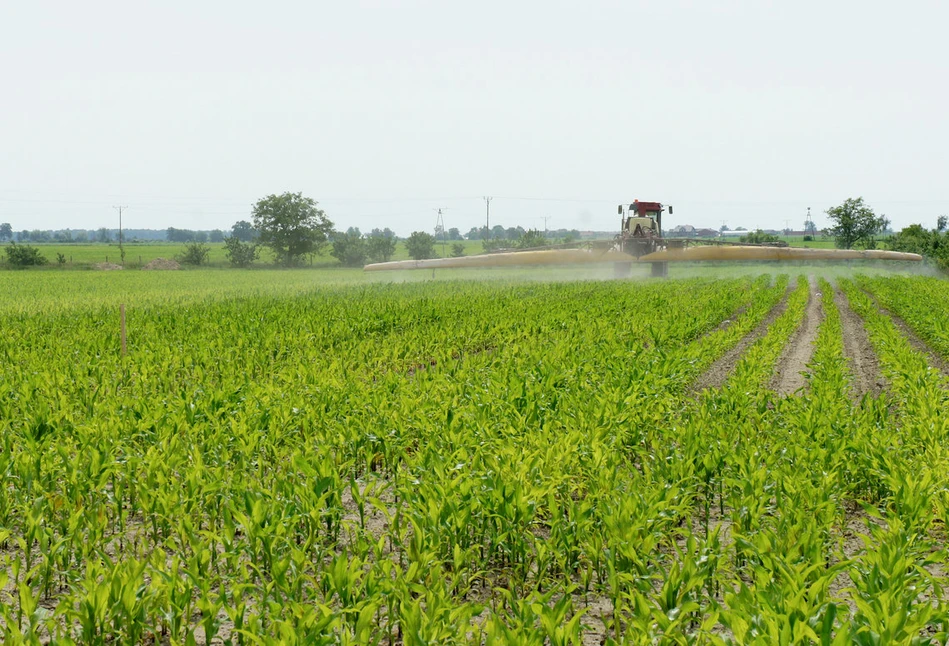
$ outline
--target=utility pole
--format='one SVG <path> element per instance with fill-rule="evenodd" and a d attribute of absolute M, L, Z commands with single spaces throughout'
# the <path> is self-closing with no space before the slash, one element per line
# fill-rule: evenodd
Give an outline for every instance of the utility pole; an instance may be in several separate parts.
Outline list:
<path fill-rule="evenodd" d="M 544 221 L 544 232 L 546 238 L 548 231 L 547 221 L 548 222 L 551 218 L 552 216 L 541 216 Z"/>
<path fill-rule="evenodd" d="M 447 257 L 446 250 L 446 233 L 443 216 L 443 211 L 449 209 L 445 208 L 437 208 L 437 220 L 435 229 L 437 234 L 440 231 L 442 235 L 443 258 Z"/>
<path fill-rule="evenodd" d="M 490 203 L 493 198 L 489 196 L 486 196 L 483 198 L 486 204 L 486 217 L 485 238 L 486 240 L 490 238 Z"/>
<path fill-rule="evenodd" d="M 123 210 L 129 208 L 126 206 L 113 206 L 113 208 L 117 210 L 119 215 L 119 243 L 121 263 L 124 268 L 125 255 L 124 244 L 124 236 L 123 231 L 122 220 Z"/>

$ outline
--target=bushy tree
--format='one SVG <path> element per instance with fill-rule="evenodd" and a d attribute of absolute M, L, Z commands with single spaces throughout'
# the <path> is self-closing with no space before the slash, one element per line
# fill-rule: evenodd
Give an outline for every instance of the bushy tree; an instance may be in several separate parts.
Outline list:
<path fill-rule="evenodd" d="M 487 239 L 482 241 L 482 245 L 483 251 L 488 253 L 495 252 L 499 251 L 507 247 L 507 243 L 502 239 Z"/>
<path fill-rule="evenodd" d="M 353 267 L 360 267 L 365 264 L 368 253 L 368 247 L 367 242 L 361 235 L 358 229 L 349 228 L 351 229 L 345 233 L 337 232 L 333 233 L 330 254 L 341 262 L 344 266 Z"/>
<path fill-rule="evenodd" d="M 854 247 L 875 248 L 875 236 L 885 230 L 889 223 L 884 215 L 877 216 L 873 210 L 864 201 L 862 197 L 846 199 L 842 204 L 828 209 L 826 213 L 834 225 L 827 230 L 835 239 L 835 243 L 838 248 L 849 249 Z"/>
<path fill-rule="evenodd" d="M 11 240 L 13 239 L 13 231 L 11 223 L 2 223 L 0 226 L 0 241 Z"/>
<path fill-rule="evenodd" d="M 414 231 L 405 242 L 410 257 L 416 260 L 421 260 L 435 257 L 435 248 L 436 239 L 433 235 L 426 232 Z"/>
<path fill-rule="evenodd" d="M 210 249 L 207 245 L 201 242 L 192 242 L 185 245 L 185 251 L 177 256 L 176 259 L 183 264 L 198 266 L 206 263 L 209 257 Z"/>
<path fill-rule="evenodd" d="M 943 270 L 949 270 L 949 234 L 939 229 L 937 221 L 937 228 L 930 231 L 919 224 L 910 225 L 891 237 L 886 241 L 889 248 L 896 251 L 915 253 L 925 256 Z"/>
<path fill-rule="evenodd" d="M 516 241 L 515 247 L 521 249 L 526 249 L 546 246 L 548 242 L 544 233 L 537 230 L 532 229 L 523 233 Z"/>
<path fill-rule="evenodd" d="M 232 266 L 242 268 L 250 267 L 259 256 L 259 248 L 256 243 L 242 240 L 236 236 L 232 235 L 224 238 L 225 255 Z"/>
<path fill-rule="evenodd" d="M 245 220 L 241 220 L 232 225 L 231 230 L 231 237 L 235 238 L 239 241 L 244 242 L 249 242 L 254 241 L 257 237 L 257 232 L 251 223 Z"/>
<path fill-rule="evenodd" d="M 9 245 L 5 248 L 8 263 L 15 267 L 40 266 L 48 263 L 48 259 L 40 253 L 38 248 L 27 245 L 18 244 L 14 242 Z"/>
<path fill-rule="evenodd" d="M 753 232 L 747 234 L 740 237 L 739 242 L 755 244 L 762 244 L 778 242 L 780 241 L 780 237 L 776 235 L 766 233 L 760 229 L 758 229 Z"/>
<path fill-rule="evenodd" d="M 212 243 L 220 243 L 224 241 L 225 235 L 223 231 L 219 229 L 213 229 L 209 234 L 209 241 Z"/>
<path fill-rule="evenodd" d="M 375 228 L 367 240 L 367 252 L 369 259 L 375 262 L 388 262 L 395 253 L 397 239 L 392 231 L 387 228 L 384 232 Z"/>
<path fill-rule="evenodd" d="M 465 245 L 459 242 L 457 242 L 452 245 L 451 250 L 451 257 L 457 258 L 465 256 Z"/>
<path fill-rule="evenodd" d="M 304 255 L 318 253 L 325 244 L 334 225 L 317 206 L 317 202 L 299 193 L 286 193 L 279 195 L 270 195 L 259 200 L 255 205 L 253 211 L 253 225 L 259 233 L 259 242 L 272 249 L 278 261 L 286 266 L 297 264 Z"/>

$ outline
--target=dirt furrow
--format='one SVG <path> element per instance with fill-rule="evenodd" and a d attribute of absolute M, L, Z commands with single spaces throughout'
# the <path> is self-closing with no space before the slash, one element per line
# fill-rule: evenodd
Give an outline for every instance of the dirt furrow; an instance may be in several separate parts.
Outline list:
<path fill-rule="evenodd" d="M 906 338 L 914 349 L 925 356 L 930 366 L 940 371 L 945 377 L 949 378 L 949 362 L 931 349 L 929 345 L 921 338 L 897 315 L 879 303 L 875 296 L 868 292 L 864 291 L 879 310 L 889 317 L 894 324 Z"/>
<path fill-rule="evenodd" d="M 868 393 L 875 397 L 881 394 L 886 384 L 881 372 L 878 358 L 873 348 L 861 317 L 852 310 L 846 297 L 841 290 L 835 288 L 834 298 L 840 317 L 843 339 L 844 355 L 853 378 L 851 389 L 851 398 L 858 400 Z"/>
<path fill-rule="evenodd" d="M 770 388 L 782 396 L 792 395 L 807 386 L 805 370 L 813 355 L 819 326 L 823 316 L 822 299 L 815 279 L 812 275 L 809 279 L 808 302 L 804 319 L 785 347 L 775 369 Z"/>
<path fill-rule="evenodd" d="M 761 323 L 752 331 L 743 337 L 739 343 L 714 362 L 693 384 L 692 391 L 698 393 L 707 389 L 721 387 L 726 381 L 735 368 L 738 362 L 749 347 L 766 333 L 768 328 L 787 308 L 787 300 L 793 287 L 789 285 L 788 289 L 779 303 L 772 309 Z"/>

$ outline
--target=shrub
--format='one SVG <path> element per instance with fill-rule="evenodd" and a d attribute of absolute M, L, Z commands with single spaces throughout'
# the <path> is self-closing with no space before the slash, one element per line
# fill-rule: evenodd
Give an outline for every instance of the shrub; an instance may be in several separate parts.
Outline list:
<path fill-rule="evenodd" d="M 176 259 L 183 264 L 198 266 L 206 263 L 208 259 L 210 248 L 205 244 L 198 242 L 190 242 L 185 247 L 185 251 L 177 256 Z"/>
<path fill-rule="evenodd" d="M 356 231 L 350 232 L 334 232 L 330 254 L 341 262 L 344 266 L 353 267 L 360 267 L 364 265 L 366 260 L 368 251 L 366 240 Z"/>
<path fill-rule="evenodd" d="M 224 238 L 225 255 L 233 267 L 248 268 L 259 257 L 259 248 L 256 243 L 242 241 L 236 234 Z"/>
<path fill-rule="evenodd" d="M 428 233 L 415 230 L 405 242 L 406 247 L 410 257 L 416 260 L 421 260 L 435 257 L 435 244 L 436 240 L 434 236 Z"/>
<path fill-rule="evenodd" d="M 44 265 L 48 263 L 48 259 L 40 253 L 39 249 L 35 247 L 27 245 L 20 245 L 12 243 L 6 247 L 7 262 L 11 265 L 16 267 L 39 266 Z"/>

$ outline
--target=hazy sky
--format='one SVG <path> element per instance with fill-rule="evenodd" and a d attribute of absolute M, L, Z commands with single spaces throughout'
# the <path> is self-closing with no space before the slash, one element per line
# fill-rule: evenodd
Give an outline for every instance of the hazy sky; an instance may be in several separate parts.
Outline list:
<path fill-rule="evenodd" d="M 637 198 L 676 206 L 666 225 L 783 227 L 786 219 L 798 230 L 810 205 L 819 227 L 827 223 L 822 210 L 858 194 L 900 227 L 915 221 L 934 226 L 937 215 L 949 212 L 949 83 L 949 4 L 939 2 L 707 0 L 544 2 L 311 1 L 307 2 L 13 2 L 0 7 L 0 143 L 0 220 L 19 229 L 118 226 L 112 205 L 125 204 L 127 228 L 227 228 L 264 195 L 291 190 L 312 196 L 339 226 L 391 227 L 401 234 L 434 228 L 437 207 L 446 207 L 445 224 L 466 230 L 484 223 L 484 195 L 492 195 L 491 223 L 543 228 L 545 215 L 551 228 L 618 229 L 615 204 Z"/>

